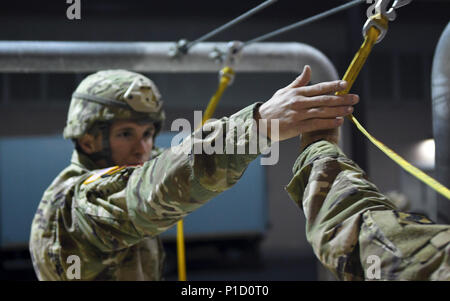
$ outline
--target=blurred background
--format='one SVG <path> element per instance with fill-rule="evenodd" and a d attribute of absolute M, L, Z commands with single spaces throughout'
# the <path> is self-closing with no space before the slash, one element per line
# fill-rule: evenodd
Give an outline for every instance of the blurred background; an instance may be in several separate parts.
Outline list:
<path fill-rule="evenodd" d="M 292 175 L 292 167 L 298 155 L 299 140 L 291 139 L 280 144 L 280 161 L 272 167 L 252 164 L 238 185 L 196 212 L 186 220 L 187 280 L 318 280 L 333 279 L 321 269 L 305 236 L 305 221 L 303 213 L 289 198 L 284 189 Z M 71 94 L 86 73 L 0 73 L 0 240 L 1 256 L 0 279 L 35 280 L 27 247 L 31 221 L 43 192 L 58 172 L 68 164 L 72 149 L 71 142 L 61 139 Z M 362 98 L 354 114 L 370 133 L 429 174 L 434 175 L 434 156 L 430 78 L 434 51 L 440 36 L 449 21 L 450 0 L 414 0 L 411 4 L 398 10 L 398 18 L 391 25 L 383 42 L 376 45 L 353 89 Z M 69 4 L 62 0 L 43 1 L 5 1 L 0 4 L 0 41 L 169 41 L 174 43 L 180 39 L 194 40 L 262 2 L 229 0 L 225 2 L 198 0 L 191 1 L 81 0 L 81 20 L 68 20 L 65 13 Z M 344 151 L 363 168 L 382 192 L 388 193 L 407 209 L 437 218 L 436 194 L 403 171 L 347 123 L 344 127 Z M 276 37 L 269 41 L 305 43 L 318 49 L 331 59 L 341 78 L 362 41 L 361 29 L 367 18 L 366 11 L 369 4 L 363 4 L 318 22 Z M 169 132 L 172 121 L 177 118 L 193 119 L 193 110 L 204 110 L 217 85 L 218 73 L 146 73 L 158 86 L 164 99 L 167 116 L 164 132 L 156 143 L 162 146 L 167 145 L 173 134 Z M 248 40 L 345 3 L 337 0 L 307 1 L 280 1 L 240 24 L 214 37 L 211 41 Z M 268 100 L 274 92 L 290 83 L 297 75 L 292 73 L 243 73 L 236 76 L 234 84 L 226 92 L 214 116 L 227 116 L 254 102 Z M 174 228 L 163 236 L 167 254 L 166 280 L 176 280 Z"/>

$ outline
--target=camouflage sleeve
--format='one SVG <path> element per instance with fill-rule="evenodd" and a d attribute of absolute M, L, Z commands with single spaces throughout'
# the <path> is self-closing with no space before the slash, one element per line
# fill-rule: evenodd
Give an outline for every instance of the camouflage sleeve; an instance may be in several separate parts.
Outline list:
<path fill-rule="evenodd" d="M 312 246 L 317 258 L 340 280 L 368 280 L 372 279 L 395 280 L 450 280 L 449 264 L 450 256 L 450 225 L 436 225 L 422 216 L 397 211 L 395 205 L 382 194 L 378 190 L 366 177 L 364 172 L 352 161 L 346 157 L 336 145 L 326 141 L 319 141 L 306 148 L 298 158 L 293 168 L 294 176 L 286 188 L 290 196 L 304 212 L 306 219 L 306 229 L 307 239 Z"/>
<path fill-rule="evenodd" d="M 77 200 L 76 210 L 83 238 L 102 251 L 109 251 L 129 247 L 145 237 L 158 235 L 218 194 L 229 188 L 239 180 L 250 162 L 260 154 L 260 147 L 249 152 L 249 145 L 258 135 L 256 125 L 253 118 L 253 112 L 258 104 L 254 104 L 229 117 L 214 121 L 214 131 L 205 132 L 204 137 L 195 138 L 200 132 L 196 131 L 179 145 L 163 151 L 159 156 L 147 162 L 141 167 L 120 168 L 104 174 L 96 180 L 86 180 L 81 186 L 75 199 Z M 205 142 L 218 141 L 221 135 L 225 141 L 222 147 L 224 151 L 231 146 L 243 146 L 248 149 L 242 154 L 231 153 L 217 154 L 190 154 L 191 147 Z M 270 145 L 266 138 L 265 147 Z M 238 126 L 232 128 L 231 124 Z"/>
<path fill-rule="evenodd" d="M 215 196 L 228 189 L 238 181 L 251 161 L 255 159 L 260 153 L 260 145 L 269 146 L 270 142 L 266 140 L 264 144 L 254 143 L 259 139 L 255 120 L 253 119 L 254 111 L 258 104 L 254 104 L 227 118 L 211 122 L 212 131 L 206 131 L 200 136 L 201 132 L 196 131 L 179 145 L 166 150 L 154 160 L 149 161 L 141 168 L 135 171 L 131 177 L 127 187 L 127 205 L 130 217 L 138 229 L 145 235 L 156 235 L 164 231 Z M 202 144 L 215 146 L 216 151 L 212 154 L 201 153 Z M 238 148 L 246 150 L 241 153 Z"/>

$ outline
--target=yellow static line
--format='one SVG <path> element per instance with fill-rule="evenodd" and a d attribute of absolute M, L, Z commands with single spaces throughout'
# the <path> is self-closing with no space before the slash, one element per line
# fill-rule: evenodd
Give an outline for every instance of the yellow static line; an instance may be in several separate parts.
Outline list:
<path fill-rule="evenodd" d="M 219 87 L 211 99 L 205 111 L 201 126 L 208 120 L 213 116 L 217 106 L 224 92 L 231 82 L 234 72 L 232 68 L 228 67 L 224 67 L 221 71 L 222 76 L 219 83 Z M 184 237 L 183 224 L 183 220 L 179 220 L 177 224 L 177 247 L 178 269 L 178 275 L 179 281 L 187 281 L 186 270 L 185 250 Z"/>
<path fill-rule="evenodd" d="M 348 117 L 357 128 L 363 134 L 376 146 L 390 158 L 405 170 L 450 200 L 450 190 L 446 187 L 411 164 L 374 137 L 366 130 L 351 113 Z M 360 49 L 355 56 L 343 78 L 343 80 L 348 81 L 348 87 L 343 91 L 335 93 L 339 95 L 347 94 L 350 90 L 369 55 L 380 33 L 375 27 L 371 27 Z"/>

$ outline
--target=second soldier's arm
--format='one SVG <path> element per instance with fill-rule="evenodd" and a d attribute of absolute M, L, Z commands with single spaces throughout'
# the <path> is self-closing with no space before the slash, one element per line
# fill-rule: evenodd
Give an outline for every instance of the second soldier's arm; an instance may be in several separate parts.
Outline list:
<path fill-rule="evenodd" d="M 306 219 L 306 231 L 307 237 L 318 259 L 341 280 L 379 280 L 450 280 L 450 226 L 434 224 L 423 216 L 396 211 L 395 205 L 382 194 L 367 178 L 364 172 L 351 160 L 345 156 L 336 144 L 321 140 L 311 144 L 301 153 L 294 166 L 294 177 L 286 188 L 290 196 L 304 212 Z"/>

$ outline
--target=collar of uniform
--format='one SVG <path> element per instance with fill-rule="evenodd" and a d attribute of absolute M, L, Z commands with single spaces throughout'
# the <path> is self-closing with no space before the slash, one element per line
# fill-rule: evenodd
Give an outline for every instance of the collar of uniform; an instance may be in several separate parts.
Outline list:
<path fill-rule="evenodd" d="M 72 155 L 71 162 L 71 163 L 76 165 L 84 169 L 93 170 L 98 169 L 98 168 L 94 162 L 87 156 L 81 153 L 80 153 L 76 150 L 74 150 Z"/>

